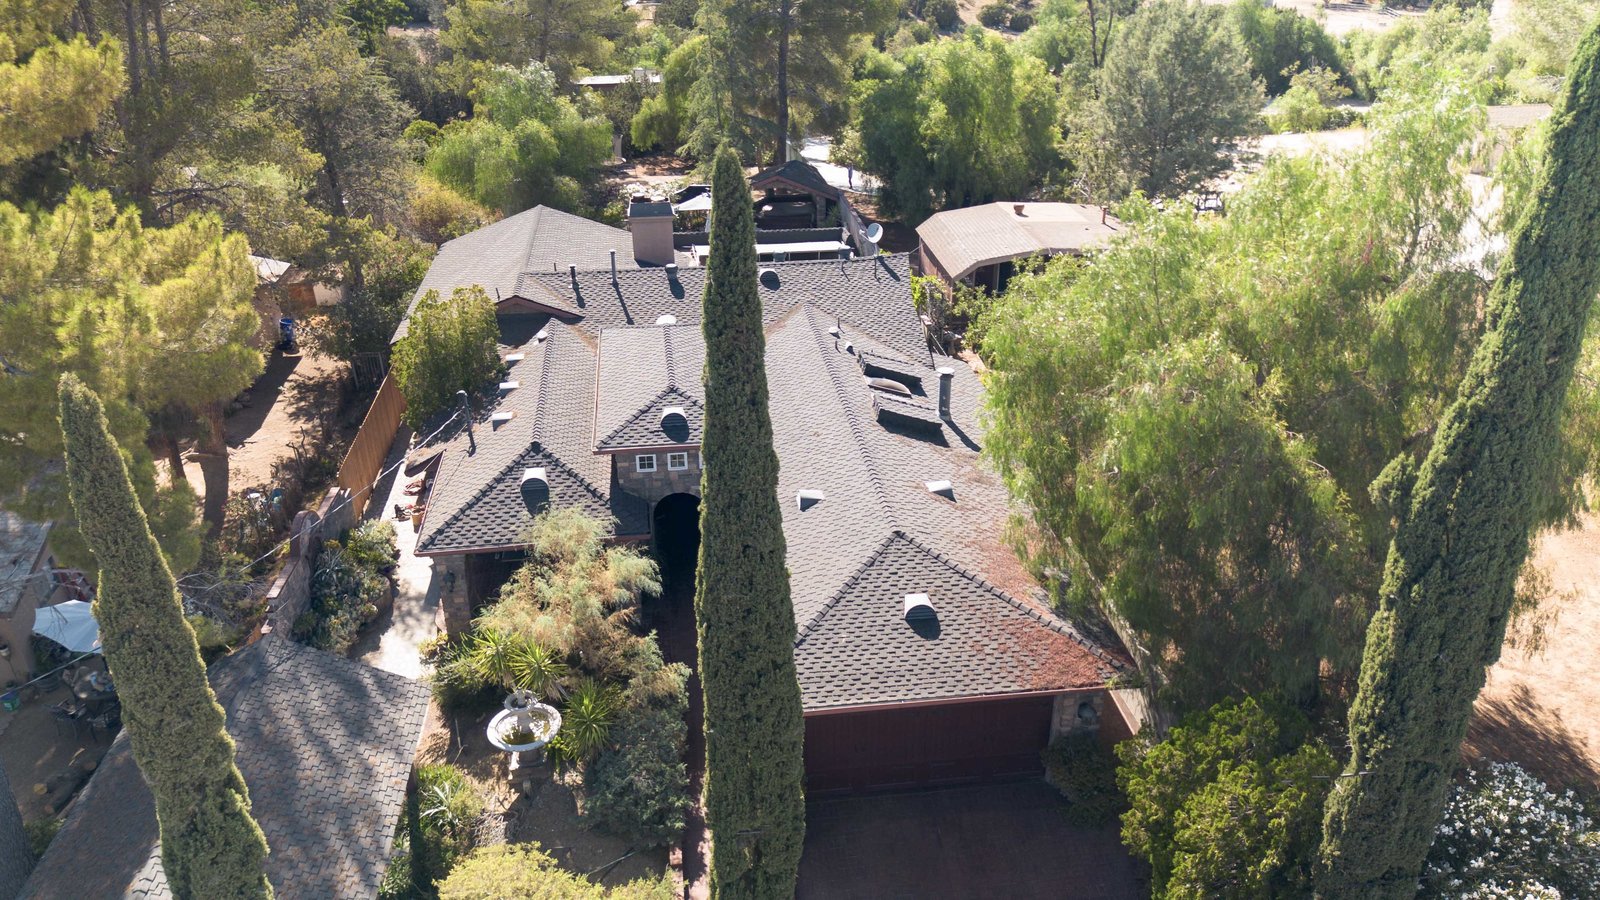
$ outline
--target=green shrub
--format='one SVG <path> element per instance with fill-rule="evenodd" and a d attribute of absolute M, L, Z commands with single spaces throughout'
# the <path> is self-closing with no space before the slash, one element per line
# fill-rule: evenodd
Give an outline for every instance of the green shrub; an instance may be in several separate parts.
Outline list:
<path fill-rule="evenodd" d="M 311 579 L 311 603 L 309 611 L 296 618 L 293 629 L 295 637 L 321 649 L 341 654 L 347 652 L 362 627 L 377 617 L 380 605 L 389 599 L 391 584 L 385 573 L 396 561 L 395 534 L 392 524 L 372 520 L 346 532 L 344 542 L 328 540 L 319 554 Z"/>
<path fill-rule="evenodd" d="M 41 858 L 61 828 L 64 821 L 64 815 L 42 817 L 26 823 L 23 828 L 34 858 Z"/>
<path fill-rule="evenodd" d="M 924 7 L 924 16 L 926 20 L 933 22 L 938 29 L 947 31 L 955 28 L 959 23 L 959 7 L 956 0 L 929 0 Z"/>
<path fill-rule="evenodd" d="M 1041 754 L 1046 769 L 1046 780 L 1060 791 L 1071 804 L 1066 814 L 1076 825 L 1102 825 L 1112 820 L 1126 810 L 1127 804 L 1117 785 L 1115 757 L 1101 747 L 1095 734 L 1065 735 L 1056 739 Z"/>
<path fill-rule="evenodd" d="M 677 894 L 670 879 L 638 880 L 608 889 L 558 868 L 554 860 L 535 845 L 499 845 L 479 849 L 461 863 L 439 887 L 440 900 L 622 900 L 673 900 Z"/>
<path fill-rule="evenodd" d="M 1019 10 L 1012 13 L 1009 19 L 1008 24 L 1009 29 L 1019 33 L 1024 32 L 1032 28 L 1035 23 L 1035 18 L 1033 14 L 1026 11 Z"/>
<path fill-rule="evenodd" d="M 408 803 L 410 861 L 412 883 L 425 893 L 456 866 L 459 860 L 473 849 L 478 821 L 483 812 L 483 799 L 458 767 L 438 764 L 417 767 L 416 788 Z"/>
<path fill-rule="evenodd" d="M 505 691 L 497 684 L 484 677 L 480 668 L 459 662 L 465 650 L 467 639 L 454 639 L 441 635 L 437 640 L 425 643 L 421 649 L 423 661 L 433 666 L 433 672 L 429 680 L 433 698 L 445 712 L 466 715 L 473 715 L 493 709 L 500 704 Z"/>
<path fill-rule="evenodd" d="M 993 2 L 979 9 L 978 18 L 979 23 L 989 28 L 998 29 L 1006 27 L 1013 13 L 1013 8 L 1006 2 Z"/>
<path fill-rule="evenodd" d="M 581 684 L 572 693 L 562 710 L 562 723 L 560 731 L 550 744 L 552 760 L 559 765 L 568 765 L 586 763 L 605 747 L 618 711 L 619 701 L 616 689 L 591 679 Z"/>
<path fill-rule="evenodd" d="M 645 708 L 625 711 L 613 729 L 614 745 L 600 752 L 586 768 L 583 780 L 586 794 L 585 815 L 598 828 L 633 841 L 655 846 L 670 845 L 680 837 L 691 802 L 687 772 L 682 757 L 686 740 L 686 725 L 682 710 Z"/>
<path fill-rule="evenodd" d="M 375 571 L 381 571 L 394 566 L 398 560 L 395 526 L 387 519 L 373 519 L 365 521 L 346 532 L 343 538 L 343 548 L 355 563 Z"/>

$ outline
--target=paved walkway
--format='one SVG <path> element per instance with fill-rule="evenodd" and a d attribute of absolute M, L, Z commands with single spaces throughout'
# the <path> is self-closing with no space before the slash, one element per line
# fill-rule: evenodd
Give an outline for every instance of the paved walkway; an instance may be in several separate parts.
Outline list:
<path fill-rule="evenodd" d="M 1150 895 L 1138 866 L 1120 845 L 1115 824 L 1096 829 L 1069 825 L 1059 793 L 1039 779 L 908 793 L 860 795 L 809 802 L 806 840 L 796 896 L 799 900 L 963 900 L 967 898 L 1132 900 Z"/>
<path fill-rule="evenodd" d="M 396 526 L 398 562 L 395 574 L 397 593 L 393 607 L 368 628 L 352 649 L 351 656 L 375 667 L 413 678 L 421 678 L 424 668 L 417 649 L 421 643 L 435 636 L 440 587 L 434 580 L 431 559 L 414 555 L 417 535 L 409 520 L 399 522 L 392 517 L 395 504 L 410 504 L 412 499 L 403 493 L 408 480 L 397 470 L 378 484 L 363 516 L 369 519 L 383 517 Z M 385 464 L 385 469 L 400 461 L 408 448 L 411 431 L 403 426 L 396 436 Z"/>

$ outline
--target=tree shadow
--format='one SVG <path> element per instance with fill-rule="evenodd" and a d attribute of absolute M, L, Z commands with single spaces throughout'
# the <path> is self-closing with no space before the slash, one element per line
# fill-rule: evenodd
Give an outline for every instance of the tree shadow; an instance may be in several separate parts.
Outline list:
<path fill-rule="evenodd" d="M 1549 784 L 1593 789 L 1600 786 L 1600 771 L 1581 738 L 1568 730 L 1562 722 L 1559 712 L 1541 704 L 1526 685 L 1518 685 L 1508 697 L 1479 697 L 1462 749 L 1463 760 L 1471 762 L 1481 758 L 1497 761 L 1517 763 Z"/>

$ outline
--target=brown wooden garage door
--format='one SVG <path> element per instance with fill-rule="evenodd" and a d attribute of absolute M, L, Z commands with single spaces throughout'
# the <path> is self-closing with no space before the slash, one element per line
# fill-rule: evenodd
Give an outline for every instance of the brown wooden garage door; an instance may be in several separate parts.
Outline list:
<path fill-rule="evenodd" d="M 1034 697 L 810 716 L 805 721 L 805 756 L 808 792 L 870 789 L 945 783 L 1042 772 L 1039 754 L 1048 741 L 1053 704 L 1052 696 Z"/>

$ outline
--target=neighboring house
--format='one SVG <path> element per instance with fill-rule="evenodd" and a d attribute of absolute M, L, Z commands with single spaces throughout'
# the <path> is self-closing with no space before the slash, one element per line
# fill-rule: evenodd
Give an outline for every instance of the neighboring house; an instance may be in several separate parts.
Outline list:
<path fill-rule="evenodd" d="M 289 262 L 251 255 L 250 259 L 255 266 L 258 278 L 258 286 L 279 291 L 288 302 L 280 305 L 299 311 L 307 311 L 317 307 L 326 307 L 335 305 L 344 299 L 344 288 L 328 285 L 314 280 L 311 273 Z"/>
<path fill-rule="evenodd" d="M 918 261 L 921 274 L 940 278 L 949 293 L 958 282 L 998 292 L 1004 289 L 1019 260 L 1040 255 L 1080 254 L 1104 245 L 1124 229 L 1121 223 L 1100 206 L 1050 202 L 999 202 L 936 213 L 917 228 L 920 243 Z"/>
<path fill-rule="evenodd" d="M 980 462 L 982 383 L 961 361 L 932 353 L 910 297 L 907 255 L 775 263 L 761 270 L 769 389 L 796 628 L 795 650 L 805 710 L 808 785 L 812 791 L 935 782 L 1040 771 L 1039 752 L 1053 734 L 1078 729 L 1127 734 L 1106 683 L 1130 665 L 1119 649 L 1099 646 L 1058 617 L 1003 538 L 1011 508 L 1004 485 Z M 428 276 L 436 286 L 481 272 L 505 286 L 500 323 L 508 371 L 496 402 L 479 416 L 471 433 L 452 437 L 440 455 L 415 552 L 433 558 L 452 586 L 442 600 L 448 629 L 466 628 L 473 605 L 491 599 L 524 555 L 520 536 L 533 515 L 549 507 L 573 507 L 613 519 L 616 540 L 683 544 L 674 538 L 697 527 L 705 351 L 699 326 L 705 271 L 697 268 L 582 268 L 512 272 L 527 253 L 516 244 L 470 265 Z M 566 255 L 575 259 L 591 251 L 575 245 Z"/>
<path fill-rule="evenodd" d="M 211 665 L 210 678 L 236 748 L 236 760 L 250 791 L 253 814 L 270 845 L 265 870 L 278 898 L 374 899 L 387 869 L 427 711 L 429 692 L 424 684 L 320 650 L 269 636 Z M 172 896 L 162 873 L 153 798 L 137 768 L 126 733 L 120 735 L 68 812 L 64 824 L 30 877 L 22 898 L 167 898 Z"/>
<path fill-rule="evenodd" d="M 48 547 L 49 524 L 32 522 L 10 512 L 0 510 L 0 683 L 21 684 L 30 678 L 35 662 L 30 643 L 38 606 L 48 601 L 55 588 L 52 559 Z"/>

